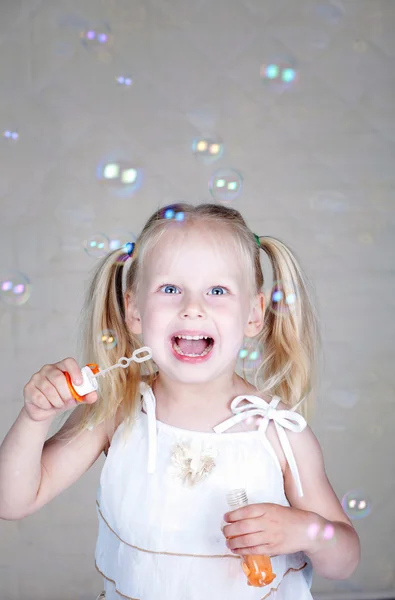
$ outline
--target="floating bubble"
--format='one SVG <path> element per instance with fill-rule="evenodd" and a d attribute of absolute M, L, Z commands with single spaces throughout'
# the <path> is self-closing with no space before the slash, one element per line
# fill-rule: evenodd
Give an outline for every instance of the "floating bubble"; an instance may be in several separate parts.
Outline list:
<path fill-rule="evenodd" d="M 331 524 L 327 524 L 324 528 L 322 535 L 322 538 L 327 541 L 334 541 L 335 537 L 335 532 L 334 528 Z"/>
<path fill-rule="evenodd" d="M 124 160 L 107 160 L 99 163 L 97 170 L 97 178 L 101 181 L 120 197 L 127 197 L 132 195 L 141 186 L 143 177 L 142 170 L 131 162 Z"/>
<path fill-rule="evenodd" d="M 100 233 L 96 233 L 84 241 L 83 245 L 86 252 L 90 257 L 95 258 L 100 258 L 108 254 L 109 250 L 109 241 L 108 237 L 104 234 Z"/>
<path fill-rule="evenodd" d="M 85 27 L 80 34 L 82 44 L 86 50 L 97 58 L 102 63 L 109 64 L 113 58 L 113 36 L 110 27 L 108 23 L 101 23 L 94 26 Z"/>
<path fill-rule="evenodd" d="M 343 498 L 341 502 L 343 509 L 349 518 L 354 520 L 361 519 L 366 517 L 370 514 L 371 510 L 371 504 L 370 500 L 362 491 L 358 490 L 348 492 Z"/>
<path fill-rule="evenodd" d="M 218 138 L 204 137 L 193 139 L 192 150 L 196 158 L 201 162 L 205 164 L 211 164 L 220 158 L 223 154 L 224 150 L 224 146 L 222 141 Z"/>
<path fill-rule="evenodd" d="M 181 222 L 185 221 L 184 220 L 184 213 L 180 207 L 176 204 L 172 205 L 169 205 L 165 207 L 162 208 L 160 212 L 160 218 L 164 219 L 173 220 Z"/>
<path fill-rule="evenodd" d="M 335 532 L 334 528 L 331 524 L 327 524 L 323 527 L 317 522 L 313 522 L 308 526 L 307 530 L 307 534 L 310 540 L 323 540 L 328 542 L 335 542 Z"/>
<path fill-rule="evenodd" d="M 120 76 L 116 78 L 117 83 L 122 86 L 126 87 L 130 87 L 131 86 L 133 82 L 131 78 L 130 77 Z"/>
<path fill-rule="evenodd" d="M 90 49 L 97 49 L 109 44 L 112 40 L 111 31 L 110 27 L 108 23 L 102 23 L 96 27 L 88 28 L 84 29 L 80 34 L 82 42 L 85 48 Z"/>
<path fill-rule="evenodd" d="M 318 523 L 316 522 L 310 524 L 307 529 L 307 534 L 310 540 L 316 540 L 318 536 L 319 530 L 320 532 L 320 527 Z"/>
<path fill-rule="evenodd" d="M 358 401 L 358 395 L 356 391 L 352 390 L 339 389 L 335 389 L 330 391 L 329 396 L 332 401 L 336 404 L 342 408 L 349 409 L 354 408 Z"/>
<path fill-rule="evenodd" d="M 262 362 L 262 358 L 263 352 L 262 345 L 253 340 L 247 338 L 244 342 L 242 347 L 239 351 L 238 358 L 238 368 L 247 374 L 255 372 Z"/>
<path fill-rule="evenodd" d="M 136 236 L 131 232 L 126 230 L 124 231 L 116 230 L 107 234 L 109 250 L 111 251 L 120 249 L 125 247 L 128 242 L 133 242 L 136 240 Z"/>
<path fill-rule="evenodd" d="M 19 138 L 19 134 L 17 131 L 11 130 L 5 130 L 3 133 L 3 137 L 6 139 L 13 141 L 17 141 Z"/>
<path fill-rule="evenodd" d="M 325 20 L 327 23 L 337 25 L 341 21 L 344 16 L 345 12 L 343 5 L 339 2 L 327 2 L 318 4 L 314 7 L 316 15 L 321 18 Z"/>
<path fill-rule="evenodd" d="M 217 201 L 225 203 L 231 202 L 239 196 L 241 192 L 243 184 L 243 179 L 240 173 L 233 169 L 222 169 L 215 172 L 212 176 L 209 183 L 209 189 L 211 194 Z"/>
<path fill-rule="evenodd" d="M 339 191 L 327 190 L 329 191 L 319 191 L 311 198 L 310 203 L 311 209 L 324 212 L 341 213 L 347 212 L 349 209 L 349 201 L 346 195 Z"/>
<path fill-rule="evenodd" d="M 107 350 L 113 349 L 117 344 L 117 337 L 116 333 L 112 330 L 108 329 L 101 331 L 98 337 L 98 342 Z"/>
<path fill-rule="evenodd" d="M 274 282 L 274 283 L 269 295 L 268 310 L 278 316 L 284 316 L 288 315 L 295 310 L 298 298 L 298 291 L 291 282 L 281 281 Z"/>
<path fill-rule="evenodd" d="M 298 74 L 293 60 L 287 59 L 279 59 L 274 62 L 263 64 L 260 71 L 261 79 L 266 87 L 278 93 L 282 93 L 291 87 L 298 79 Z"/>
<path fill-rule="evenodd" d="M 31 293 L 31 285 L 29 280 L 24 274 L 17 271 L 13 271 L 0 276 L 0 297 L 2 301 L 11 306 L 20 306 L 26 303 L 30 297 Z"/>

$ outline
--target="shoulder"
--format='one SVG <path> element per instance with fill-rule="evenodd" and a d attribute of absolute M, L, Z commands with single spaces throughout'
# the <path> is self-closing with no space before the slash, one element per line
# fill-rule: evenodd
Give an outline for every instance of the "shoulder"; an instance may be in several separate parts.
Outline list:
<path fill-rule="evenodd" d="M 105 455 L 107 456 L 109 448 L 111 444 L 113 436 L 115 432 L 118 428 L 125 418 L 125 412 L 123 409 L 122 403 L 117 409 L 116 415 L 112 419 L 108 419 L 105 423 L 105 427 L 107 438 L 106 444 L 104 450 Z M 147 378 L 143 376 L 142 381 L 146 382 Z"/>
<path fill-rule="evenodd" d="M 104 425 L 106 434 L 106 442 L 103 452 L 107 456 L 109 448 L 111 444 L 113 436 L 116 430 L 122 422 L 124 418 L 123 411 L 121 406 L 119 406 L 116 413 L 115 417 L 111 419 L 106 420 Z"/>
<path fill-rule="evenodd" d="M 273 448 L 279 460 L 283 476 L 285 477 L 289 468 L 288 463 L 273 420 L 270 421 L 266 431 L 266 436 Z M 315 440 L 317 446 L 315 446 L 320 452 L 320 447 L 318 441 L 308 425 L 306 425 L 305 429 L 299 433 L 293 432 L 287 429 L 284 429 L 293 449 L 308 445 L 310 452 Z M 255 394 L 262 398 L 269 404 L 274 397 L 269 394 L 260 392 Z M 274 410 L 290 410 L 290 407 L 280 400 Z"/>

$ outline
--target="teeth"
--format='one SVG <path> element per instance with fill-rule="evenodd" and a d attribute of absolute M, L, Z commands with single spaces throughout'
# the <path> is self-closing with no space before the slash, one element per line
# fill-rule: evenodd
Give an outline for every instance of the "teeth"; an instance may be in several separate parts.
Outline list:
<path fill-rule="evenodd" d="M 175 337 L 190 340 L 208 339 L 211 339 L 210 336 L 203 336 L 205 335 L 197 336 L 191 336 L 177 335 L 173 337 Z"/>

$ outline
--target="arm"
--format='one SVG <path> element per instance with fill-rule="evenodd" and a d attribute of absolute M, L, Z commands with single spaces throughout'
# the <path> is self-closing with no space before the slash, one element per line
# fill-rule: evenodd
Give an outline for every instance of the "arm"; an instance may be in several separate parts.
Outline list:
<path fill-rule="evenodd" d="M 22 513 L 26 506 L 33 502 L 37 494 L 41 478 L 41 456 L 45 440 L 52 422 L 52 418 L 42 422 L 36 422 L 31 419 L 23 407 L 15 422 L 4 439 L 0 447 L 0 519 L 12 519 L 14 515 Z"/>
<path fill-rule="evenodd" d="M 104 422 L 91 431 L 87 430 L 68 443 L 58 439 L 60 433 L 66 431 L 81 418 L 83 406 L 79 406 L 74 411 L 58 433 L 45 441 L 51 422 L 35 422 L 22 410 L 16 421 L 0 447 L 0 518 L 8 520 L 18 520 L 36 512 L 80 478 L 82 474 L 88 470 L 100 455 L 108 441 L 107 428 Z"/>
<path fill-rule="evenodd" d="M 315 540 L 306 535 L 306 545 L 305 554 L 309 557 L 316 572 L 323 577 L 330 579 L 346 579 L 352 575 L 359 564 L 361 551 L 359 538 L 351 522 L 345 513 L 326 475 L 322 451 L 318 441 L 308 425 L 302 433 L 286 432 L 298 466 L 304 496 L 300 498 L 297 493 L 296 486 L 288 465 L 284 474 L 284 487 L 287 498 L 291 506 L 307 512 L 307 522 L 312 526 L 318 525 L 319 531 Z M 322 534 L 325 530 L 331 539 L 324 539 Z"/>

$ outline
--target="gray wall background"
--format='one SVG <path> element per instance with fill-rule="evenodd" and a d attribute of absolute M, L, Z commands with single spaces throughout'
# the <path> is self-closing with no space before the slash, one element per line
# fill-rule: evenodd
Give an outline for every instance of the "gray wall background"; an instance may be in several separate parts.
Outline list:
<path fill-rule="evenodd" d="M 313 428 L 323 447 L 328 475 L 339 498 L 356 489 L 368 505 L 367 516 L 354 521 L 363 545 L 362 563 L 351 580 L 336 582 L 315 577 L 313 591 L 316 599 L 387 598 L 395 596 L 394 441 L 394 156 L 395 2 L 391 0 L 355 0 L 311 2 L 307 0 L 107 0 L 2 0 L 0 4 L 0 126 L 0 280 L 30 281 L 30 297 L 17 307 L 11 293 L 3 293 L 0 305 L 1 357 L 0 434 L 2 440 L 23 405 L 23 386 L 42 365 L 75 354 L 76 323 L 88 274 L 96 259 L 83 246 L 100 232 L 112 240 L 132 241 L 153 209 L 170 202 L 225 201 L 210 194 L 209 180 L 218 169 L 235 169 L 244 178 L 241 192 L 231 202 L 244 216 L 255 233 L 278 236 L 294 249 L 315 285 L 322 322 L 325 358 Z M 96 533 L 95 495 L 104 456 L 81 480 L 38 513 L 20 522 L 0 521 L 1 600 L 93 600 L 103 587 L 93 564 Z M 98 178 L 100 165 L 114 159 L 141 170 L 143 180 L 136 190 Z M 193 140 L 204 137 L 223 142 L 223 155 L 210 163 L 192 151 Z M 294 68 L 298 78 L 287 85 L 260 77 L 262 65 L 273 63 Z M 86 40 L 88 30 L 105 33 L 108 41 Z M 119 84 L 119 76 L 132 78 L 131 86 Z"/>

